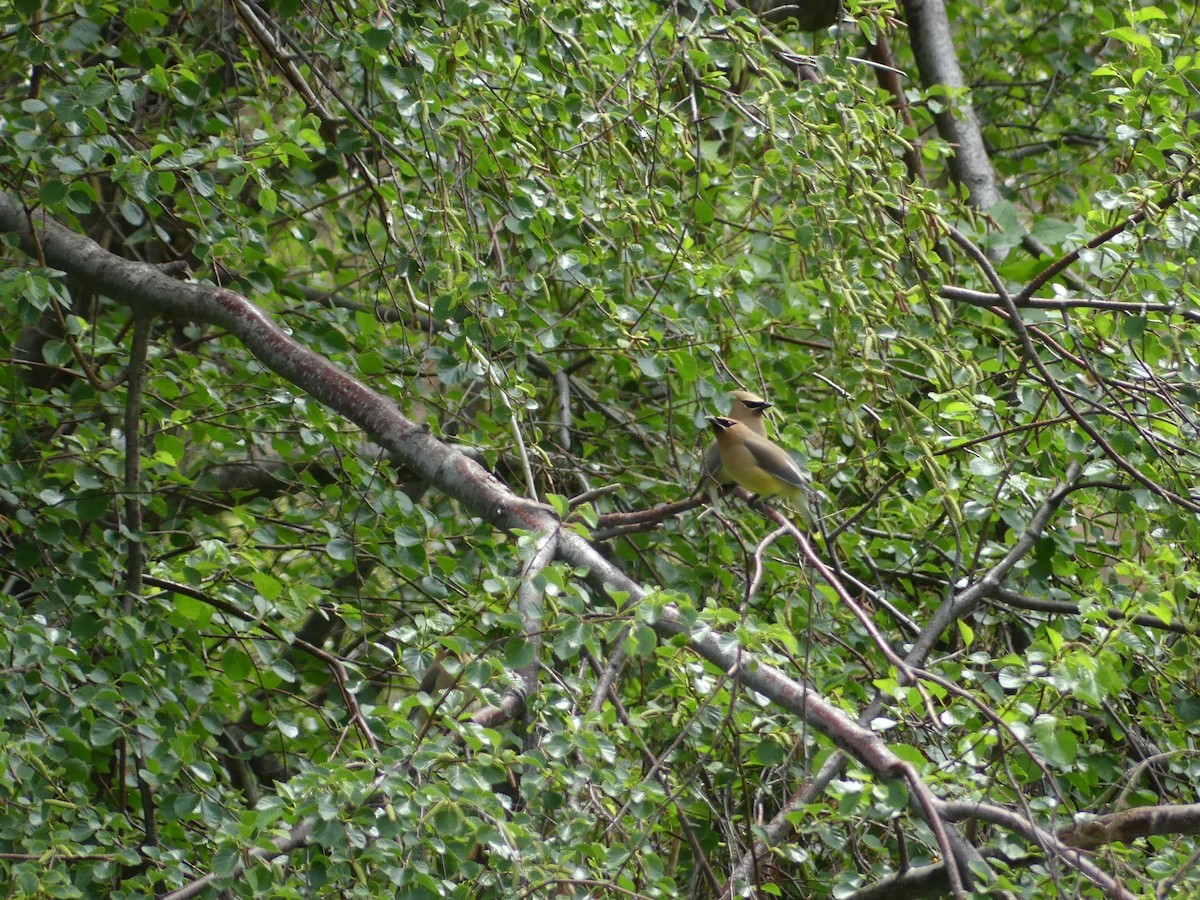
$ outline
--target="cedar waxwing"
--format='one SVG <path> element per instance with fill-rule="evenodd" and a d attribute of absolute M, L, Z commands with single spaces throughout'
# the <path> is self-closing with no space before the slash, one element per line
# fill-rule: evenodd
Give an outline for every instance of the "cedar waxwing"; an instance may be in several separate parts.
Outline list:
<path fill-rule="evenodd" d="M 746 425 L 730 417 L 706 417 L 714 433 L 723 469 L 738 484 L 763 498 L 779 496 L 791 501 L 806 522 L 812 521 L 804 475 L 789 453 L 766 438 L 755 433 Z"/>
<path fill-rule="evenodd" d="M 755 394 L 741 390 L 732 392 L 733 398 L 729 418 L 742 423 L 758 436 L 766 438 L 763 414 L 772 404 Z M 733 483 L 734 479 L 723 470 L 718 444 L 714 439 L 707 448 L 703 457 L 700 483 L 692 494 L 694 496 L 707 488 L 714 499 L 716 485 L 725 485 Z"/>

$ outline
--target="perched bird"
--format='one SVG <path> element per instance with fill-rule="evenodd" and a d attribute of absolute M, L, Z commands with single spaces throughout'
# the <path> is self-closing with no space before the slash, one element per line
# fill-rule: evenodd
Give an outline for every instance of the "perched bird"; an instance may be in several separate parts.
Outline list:
<path fill-rule="evenodd" d="M 742 423 L 754 433 L 765 439 L 766 435 L 763 416 L 765 412 L 772 404 L 753 393 L 738 390 L 734 392 L 729 418 Z M 693 493 L 693 497 L 706 489 L 715 498 L 716 486 L 732 484 L 735 480 L 724 471 L 719 451 L 718 442 L 714 439 L 707 448 L 703 457 L 700 483 Z"/>
<path fill-rule="evenodd" d="M 709 416 L 707 420 L 714 433 L 723 470 L 735 482 L 763 498 L 779 496 L 791 502 L 807 523 L 812 521 L 804 475 L 789 453 L 768 439 L 754 432 L 746 425 L 731 418 Z"/>

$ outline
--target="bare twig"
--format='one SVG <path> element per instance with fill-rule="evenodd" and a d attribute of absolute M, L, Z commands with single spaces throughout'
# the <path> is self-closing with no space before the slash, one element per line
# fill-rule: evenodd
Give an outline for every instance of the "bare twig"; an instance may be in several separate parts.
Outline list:
<path fill-rule="evenodd" d="M 123 260 L 54 222 L 42 221 L 35 230 L 20 204 L 0 192 L 0 232 L 14 233 L 18 246 L 30 252 L 44 251 L 48 265 L 94 281 L 98 290 L 135 308 L 218 325 L 237 337 L 265 365 L 363 428 L 370 438 L 413 470 L 418 476 L 460 501 L 467 509 L 498 528 L 519 529 L 539 536 L 534 559 L 557 557 L 584 573 L 596 590 L 625 595 L 634 603 L 645 600 L 648 592 L 573 530 L 563 529 L 548 507 L 513 494 L 473 462 L 404 416 L 390 399 L 373 391 L 288 335 L 265 313 L 246 298 L 226 289 L 172 280 L 153 267 Z M 915 811 L 924 818 L 930 816 L 932 796 L 915 771 L 892 751 L 881 736 L 853 720 L 831 702 L 769 664 L 756 661 L 731 635 L 695 628 L 695 622 L 668 603 L 651 624 L 661 640 L 678 641 L 745 687 L 762 695 L 778 707 L 801 718 L 882 779 L 907 781 Z M 306 819 L 297 823 L 288 839 L 266 850 L 252 851 L 235 871 L 240 873 L 251 859 L 281 856 L 306 842 L 313 823 Z M 965 865 L 967 857 L 953 848 L 951 833 L 931 822 L 944 856 Z M 172 900 L 193 896 L 204 888 L 201 880 L 171 895 Z M 523 706 L 527 693 L 505 698 L 509 707 Z M 820 577 L 833 575 L 825 566 Z M 525 618 L 535 609 L 526 605 Z M 816 558 L 808 544 L 807 556 Z"/>
<path fill-rule="evenodd" d="M 554 560 L 557 550 L 557 531 L 535 535 L 535 545 L 522 573 L 517 593 L 517 610 L 522 622 L 522 637 L 529 646 L 531 661 L 517 671 L 519 685 L 505 691 L 498 705 L 479 710 L 472 718 L 475 723 L 488 727 L 493 727 L 524 715 L 529 701 L 536 694 L 543 613 L 542 588 L 537 584 L 540 573 Z"/>
<path fill-rule="evenodd" d="M 1066 479 L 1055 488 L 1035 513 L 1026 529 L 1002 559 L 981 579 L 958 594 L 950 596 L 939 608 L 913 645 L 899 670 L 902 680 L 914 678 L 940 635 L 958 619 L 972 611 L 996 590 L 1013 567 L 1033 549 L 1054 514 L 1069 495 L 1082 473 L 1082 466 L 1073 463 Z M 820 794 L 847 762 L 848 757 L 842 753 L 835 753 L 828 759 L 817 774 L 798 789 L 780 810 L 763 828 L 765 838 L 755 849 L 742 857 L 736 870 L 742 879 L 748 878 L 756 860 L 767 856 L 769 845 L 783 841 L 792 830 L 790 814 Z M 871 722 L 883 709 L 884 698 L 879 694 L 860 714 L 858 721 L 861 725 Z"/>
<path fill-rule="evenodd" d="M 341 660 L 336 656 L 298 637 L 294 643 L 297 648 L 322 661 L 330 669 L 349 714 L 351 723 L 355 724 L 364 740 L 374 753 L 376 759 L 380 759 L 380 747 L 353 693 L 349 688 L 349 676 Z"/>
<path fill-rule="evenodd" d="M 228 877 L 236 877 L 245 871 L 251 864 L 269 861 L 291 853 L 306 846 L 315 824 L 315 817 L 307 817 L 291 828 L 286 837 L 279 839 L 268 848 L 256 847 L 240 855 L 234 863 Z M 202 894 L 218 876 L 214 873 L 199 877 L 182 887 L 161 896 L 158 900 L 189 900 Z"/>
<path fill-rule="evenodd" d="M 789 531 L 785 527 L 781 527 L 771 532 L 759 541 L 753 553 L 753 567 L 752 576 L 748 579 L 744 594 L 744 603 L 749 604 L 757 592 L 762 582 L 764 574 L 764 556 L 768 548 Z"/>
<path fill-rule="evenodd" d="M 572 410 L 570 379 L 565 369 L 560 368 L 555 371 L 555 381 L 557 389 L 558 423 L 560 439 L 560 445 L 563 451 L 569 451 L 571 446 Z"/>
<path fill-rule="evenodd" d="M 1148 313 L 1160 313 L 1170 316 L 1179 316 L 1190 321 L 1200 322 L 1200 309 L 1172 303 L 1161 303 L 1114 301 L 1088 297 L 1039 298 L 1033 297 L 1021 298 L 1025 291 L 1021 295 L 1013 296 L 1013 303 L 1019 309 L 1038 309 L 1060 311 L 1075 309 L 1089 309 L 1106 312 L 1140 315 Z M 1002 298 L 997 294 L 953 286 L 943 286 L 937 293 L 944 298 L 982 308 L 990 308 L 1002 305 Z"/>
<path fill-rule="evenodd" d="M 997 293 L 1021 344 L 1025 357 L 1034 365 L 1045 384 L 1076 423 L 1116 466 L 1160 497 L 1192 512 L 1200 512 L 1200 504 L 1160 485 L 1129 462 L 1117 451 L 1089 418 L 1080 412 L 1054 376 L 1047 368 L 1033 344 L 1027 327 L 1021 319 L 1013 297 L 1008 292 L 995 269 L 984 253 L 969 239 L 950 224 L 943 222 L 943 228 L 953 241 L 968 253 L 989 279 Z"/>
<path fill-rule="evenodd" d="M 141 418 L 143 397 L 145 386 L 145 371 L 152 325 L 151 317 L 135 314 L 134 332 L 127 372 L 127 391 L 124 422 L 124 461 L 125 529 L 127 533 L 127 564 L 123 608 L 126 615 L 130 613 L 141 593 L 146 557 L 142 533 L 141 450 Z"/>
<path fill-rule="evenodd" d="M 608 513 L 599 517 L 597 527 L 592 533 L 593 540 L 606 540 L 619 535 L 653 530 L 664 521 L 705 504 L 702 498 L 689 498 L 642 510 L 626 513 Z"/>
<path fill-rule="evenodd" d="M 987 803 L 968 801 L 939 801 L 938 806 L 943 816 L 952 821 L 979 819 L 1002 827 L 1021 835 L 1050 855 L 1061 858 L 1099 886 L 1107 896 L 1116 900 L 1136 900 L 1135 895 L 1125 889 L 1119 881 L 1109 876 L 1093 863 L 1087 854 L 1073 848 L 1050 833 L 1007 809 Z"/>
<path fill-rule="evenodd" d="M 1122 233 L 1141 223 L 1151 212 L 1160 213 L 1182 200 L 1190 199 L 1200 188 L 1193 187 L 1185 189 L 1181 181 L 1170 185 L 1170 193 L 1152 206 L 1148 204 L 1135 211 L 1124 220 L 1097 235 L 1082 246 L 1067 253 L 1049 265 L 1036 276 L 1017 294 L 1012 299 L 1012 303 L 1020 305 L 1029 300 L 1035 293 L 1056 276 L 1078 260 L 1085 252 L 1098 248 Z M 1001 287 L 998 291 L 1002 298 L 1007 296 Z"/>

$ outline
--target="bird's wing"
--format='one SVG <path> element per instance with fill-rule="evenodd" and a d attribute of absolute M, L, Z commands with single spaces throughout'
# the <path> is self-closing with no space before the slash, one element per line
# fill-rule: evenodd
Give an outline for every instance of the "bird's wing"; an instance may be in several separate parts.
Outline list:
<path fill-rule="evenodd" d="M 703 480 L 710 480 L 714 478 L 722 465 L 717 443 L 714 439 L 707 447 L 703 457 L 701 474 Z"/>
<path fill-rule="evenodd" d="M 748 438 L 745 443 L 747 449 L 761 468 L 785 483 L 800 488 L 806 487 L 806 481 L 798 466 L 783 449 L 764 444 Z"/>

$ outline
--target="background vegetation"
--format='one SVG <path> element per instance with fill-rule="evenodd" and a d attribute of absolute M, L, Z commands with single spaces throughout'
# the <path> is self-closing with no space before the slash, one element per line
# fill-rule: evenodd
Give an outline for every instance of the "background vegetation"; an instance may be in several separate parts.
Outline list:
<path fill-rule="evenodd" d="M 0 867 L 9 897 L 625 897 L 1188 896 L 1199 889 L 1200 673 L 1197 662 L 1199 264 L 1197 5 L 1184 2 L 982 4 L 848 0 L 839 25 L 809 35 L 783 12 L 763 20 L 734 2 L 362 3 L 15 0 L 0 16 L 0 704 Z M 807 539 L 736 492 L 711 510 L 691 499 L 709 415 L 739 386 L 772 399 L 772 432 L 810 472 L 821 518 Z M 436 658 L 445 676 L 430 693 L 416 688 Z"/>

